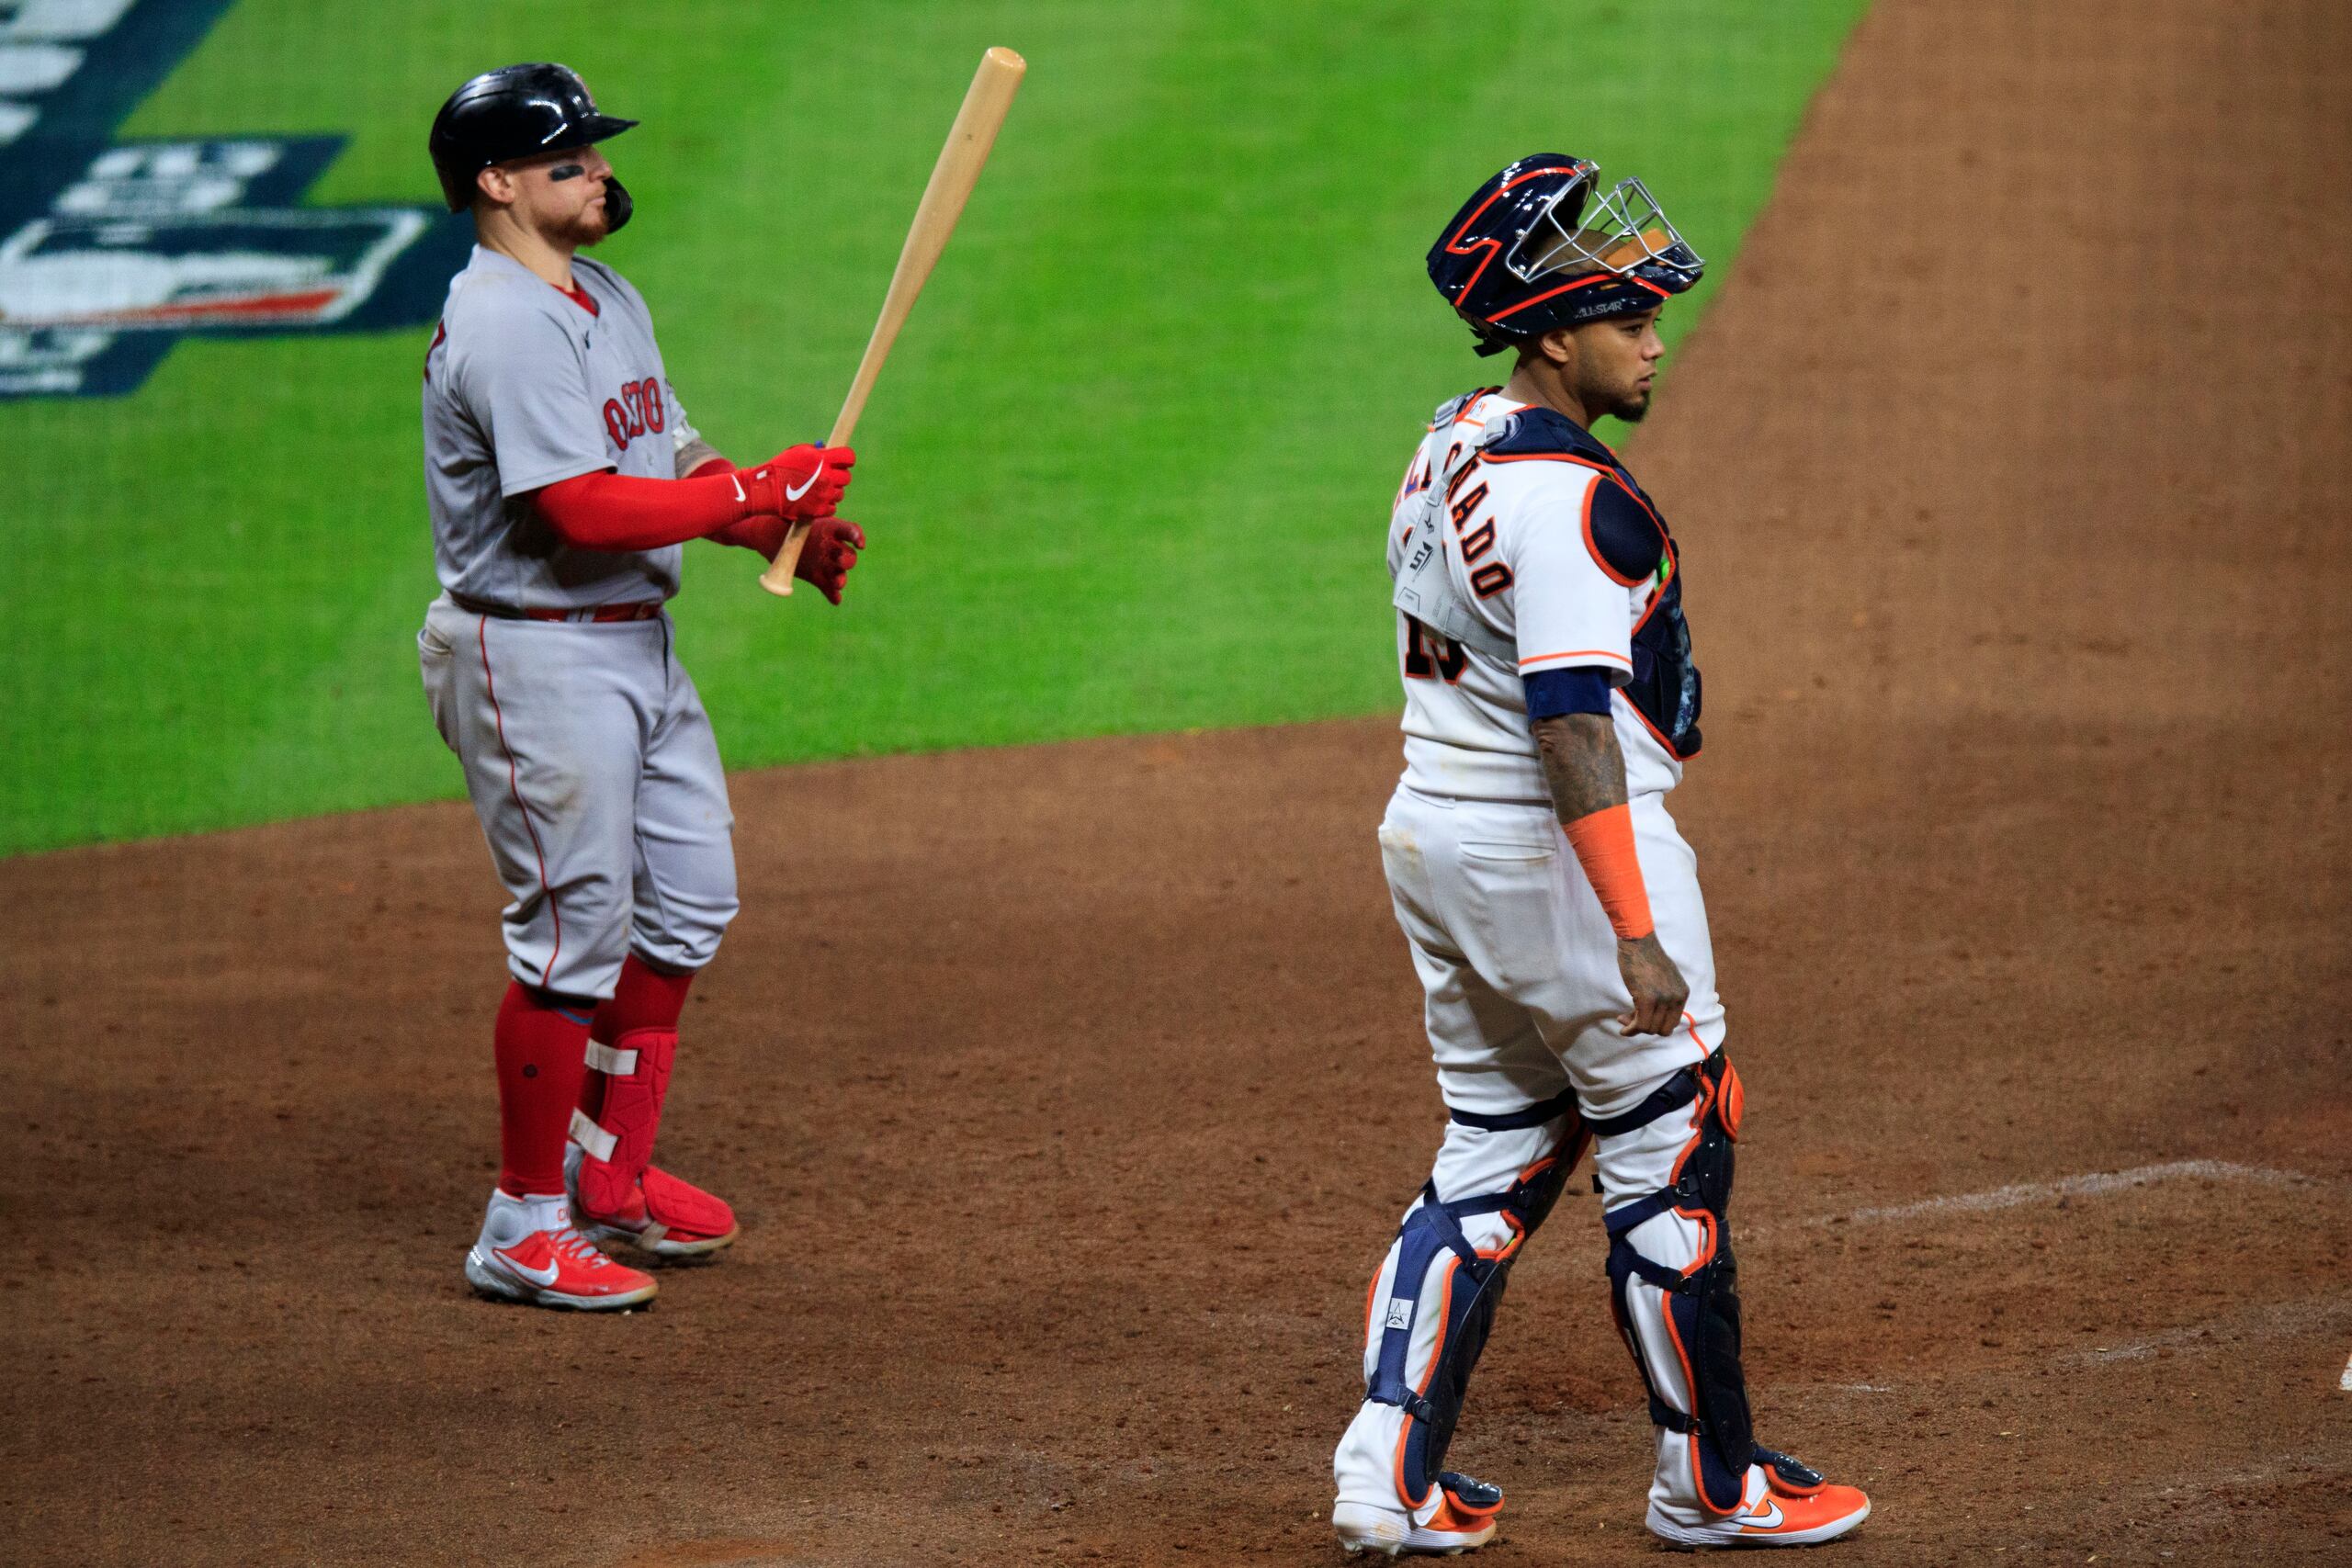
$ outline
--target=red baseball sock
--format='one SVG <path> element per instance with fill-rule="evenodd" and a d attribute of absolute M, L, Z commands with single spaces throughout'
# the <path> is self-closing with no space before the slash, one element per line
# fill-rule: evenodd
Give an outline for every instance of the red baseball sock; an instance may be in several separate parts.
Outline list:
<path fill-rule="evenodd" d="M 498 1013 L 494 1039 L 502 1135 L 501 1188 L 514 1197 L 563 1194 L 563 1153 L 571 1113 L 579 1100 L 591 1020 L 583 1010 L 511 981 Z"/>
<path fill-rule="evenodd" d="M 625 959 L 614 997 L 597 1006 L 594 1018 L 593 1038 L 609 1046 L 628 1032 L 643 1029 L 675 1031 L 686 997 L 697 971 L 667 972 L 655 968 L 632 953 Z M 592 1122 L 602 1118 L 608 1076 L 591 1067 L 583 1077 L 578 1106 Z"/>

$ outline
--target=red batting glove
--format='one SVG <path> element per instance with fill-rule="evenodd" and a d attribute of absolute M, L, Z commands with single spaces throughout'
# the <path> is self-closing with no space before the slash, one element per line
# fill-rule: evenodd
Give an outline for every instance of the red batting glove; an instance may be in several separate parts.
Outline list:
<path fill-rule="evenodd" d="M 796 576 L 812 584 L 836 606 L 842 603 L 846 579 L 867 542 L 862 529 L 854 522 L 829 515 L 813 522 L 795 568 Z"/>
<path fill-rule="evenodd" d="M 850 482 L 854 449 L 800 445 L 789 448 L 765 463 L 735 471 L 750 496 L 755 513 L 776 514 L 790 520 L 813 519 L 831 514 Z"/>
<path fill-rule="evenodd" d="M 849 520 L 830 516 L 812 521 L 793 575 L 813 584 L 834 604 L 841 604 L 846 578 L 867 542 L 861 527 Z M 777 515 L 759 515 L 738 522 L 709 536 L 718 542 L 755 549 L 773 562 L 793 522 Z"/>

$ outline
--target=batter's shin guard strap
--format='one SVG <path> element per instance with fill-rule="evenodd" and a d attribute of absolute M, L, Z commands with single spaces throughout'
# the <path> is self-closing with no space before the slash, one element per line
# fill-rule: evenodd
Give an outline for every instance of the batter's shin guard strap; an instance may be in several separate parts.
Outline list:
<path fill-rule="evenodd" d="M 1397 1479 L 1407 1503 L 1418 1508 L 1439 1483 L 1473 1371 L 1489 1336 L 1516 1249 L 1542 1223 L 1556 1201 L 1587 1140 L 1574 1121 L 1552 1154 L 1529 1168 L 1505 1192 L 1441 1202 L 1431 1183 L 1402 1224 L 1376 1366 L 1364 1395 L 1370 1401 L 1401 1407 L 1408 1418 Z M 1443 1314 L 1428 1369 L 1418 1389 L 1408 1380 L 1407 1369 L 1416 1325 L 1428 1304 L 1422 1294 L 1442 1253 L 1452 1252 L 1454 1262 L 1438 1276 L 1439 1309 Z M 1498 1213 L 1511 1228 L 1511 1237 L 1492 1256 L 1482 1255 L 1461 1228 L 1462 1218 Z"/>
<path fill-rule="evenodd" d="M 1703 1506 L 1718 1514 L 1735 1513 L 1741 1504 L 1748 1464 L 1758 1461 L 1742 1362 L 1736 1268 L 1725 1219 L 1734 1170 L 1733 1139 L 1739 1110 L 1737 1077 L 1719 1053 L 1695 1072 L 1702 1106 L 1698 1136 L 1681 1156 L 1676 1184 L 1646 1199 L 1621 1206 L 1606 1214 L 1612 1313 L 1645 1382 L 1651 1417 L 1656 1424 L 1692 1438 L 1693 1468 Z M 1630 1281 L 1637 1278 L 1665 1293 L 1665 1330 L 1673 1342 L 1692 1410 L 1686 1414 L 1663 1398 L 1630 1314 Z M 1644 1256 L 1630 1237 L 1634 1228 L 1669 1211 L 1699 1224 L 1705 1235 L 1702 1255 L 1694 1263 L 1678 1269 Z"/>

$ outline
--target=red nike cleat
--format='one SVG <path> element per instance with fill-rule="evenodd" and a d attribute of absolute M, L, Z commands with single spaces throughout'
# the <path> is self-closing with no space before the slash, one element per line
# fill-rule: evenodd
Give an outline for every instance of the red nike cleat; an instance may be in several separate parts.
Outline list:
<path fill-rule="evenodd" d="M 599 1244 L 622 1243 L 655 1257 L 676 1259 L 707 1257 L 732 1244 L 741 1232 L 732 1210 L 724 1201 L 656 1167 L 648 1166 L 617 1209 L 597 1213 L 575 1199 L 586 1235 Z M 577 1195 L 585 1152 L 576 1142 L 566 1148 L 566 1186 Z"/>
<path fill-rule="evenodd" d="M 594 1247 L 572 1225 L 566 1199 L 560 1196 L 517 1198 L 495 1190 L 489 1205 L 481 1235 L 465 1260 L 465 1277 L 479 1293 L 496 1299 L 554 1308 L 585 1311 L 620 1310 L 641 1305 L 655 1297 L 659 1286 L 650 1276 L 615 1262 Z"/>

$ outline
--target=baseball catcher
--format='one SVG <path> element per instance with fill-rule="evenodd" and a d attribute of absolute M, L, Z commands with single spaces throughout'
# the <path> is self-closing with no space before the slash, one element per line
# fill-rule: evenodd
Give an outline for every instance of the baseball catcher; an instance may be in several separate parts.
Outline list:
<path fill-rule="evenodd" d="M 439 733 L 462 763 L 468 790 L 505 889 L 503 929 L 511 979 L 493 1028 L 502 1143 L 501 1174 L 463 1271 L 476 1291 L 494 1298 L 583 1311 L 629 1308 L 655 1296 L 654 1278 L 607 1258 L 596 1243 L 619 1243 L 660 1259 L 707 1257 L 734 1241 L 739 1226 L 728 1203 L 650 1163 L 687 993 L 738 908 L 729 799 L 710 723 L 675 650 L 666 603 L 679 589 L 684 543 L 703 538 L 774 555 L 792 521 L 812 523 L 797 571 L 837 604 L 865 536 L 833 513 L 855 460 L 850 449 L 797 446 L 751 468 L 732 465 L 696 433 L 671 382 L 641 295 L 613 268 L 579 254 L 629 221 L 633 203 L 600 145 L 637 123 L 601 113 L 582 79 L 561 65 L 526 62 L 475 76 L 446 100 L 428 145 L 451 211 L 471 211 L 478 244 L 452 285 L 424 366 L 424 476 L 441 587 L 418 637 L 424 683 Z"/>
<path fill-rule="evenodd" d="M 1696 864 L 1664 804 L 1700 742 L 1700 682 L 1683 613 L 1678 550 L 1657 506 L 1589 426 L 1603 413 L 1638 421 L 1649 407 L 1660 309 L 1700 279 L 1702 265 L 1637 179 L 1603 192 L 1592 161 L 1543 154 L 1515 162 L 1479 186 L 1428 253 L 1429 276 L 1487 354 L 1511 355 L 1510 378 L 1442 405 L 1408 465 L 1387 533 L 1404 705 L 1405 770 L 1379 832 L 1385 874 L 1425 995 L 1425 1020 L 1449 1123 L 1432 1171 L 1371 1284 L 1363 1350 L 1364 1400 L 1335 1452 L 1335 1530 L 1349 1550 L 1448 1554 L 1492 1537 L 1502 1492 L 1444 1468 L 1448 1447 L 1514 1260 L 1589 1148 L 1603 1198 L 1611 1312 L 1645 1385 L 1657 1450 L 1646 1528 L 1680 1546 L 1805 1544 L 1845 1535 L 1869 1515 L 1868 1498 L 1758 1443 L 1750 1422 L 1728 1209 L 1744 1094 L 1728 1058 Z"/>

